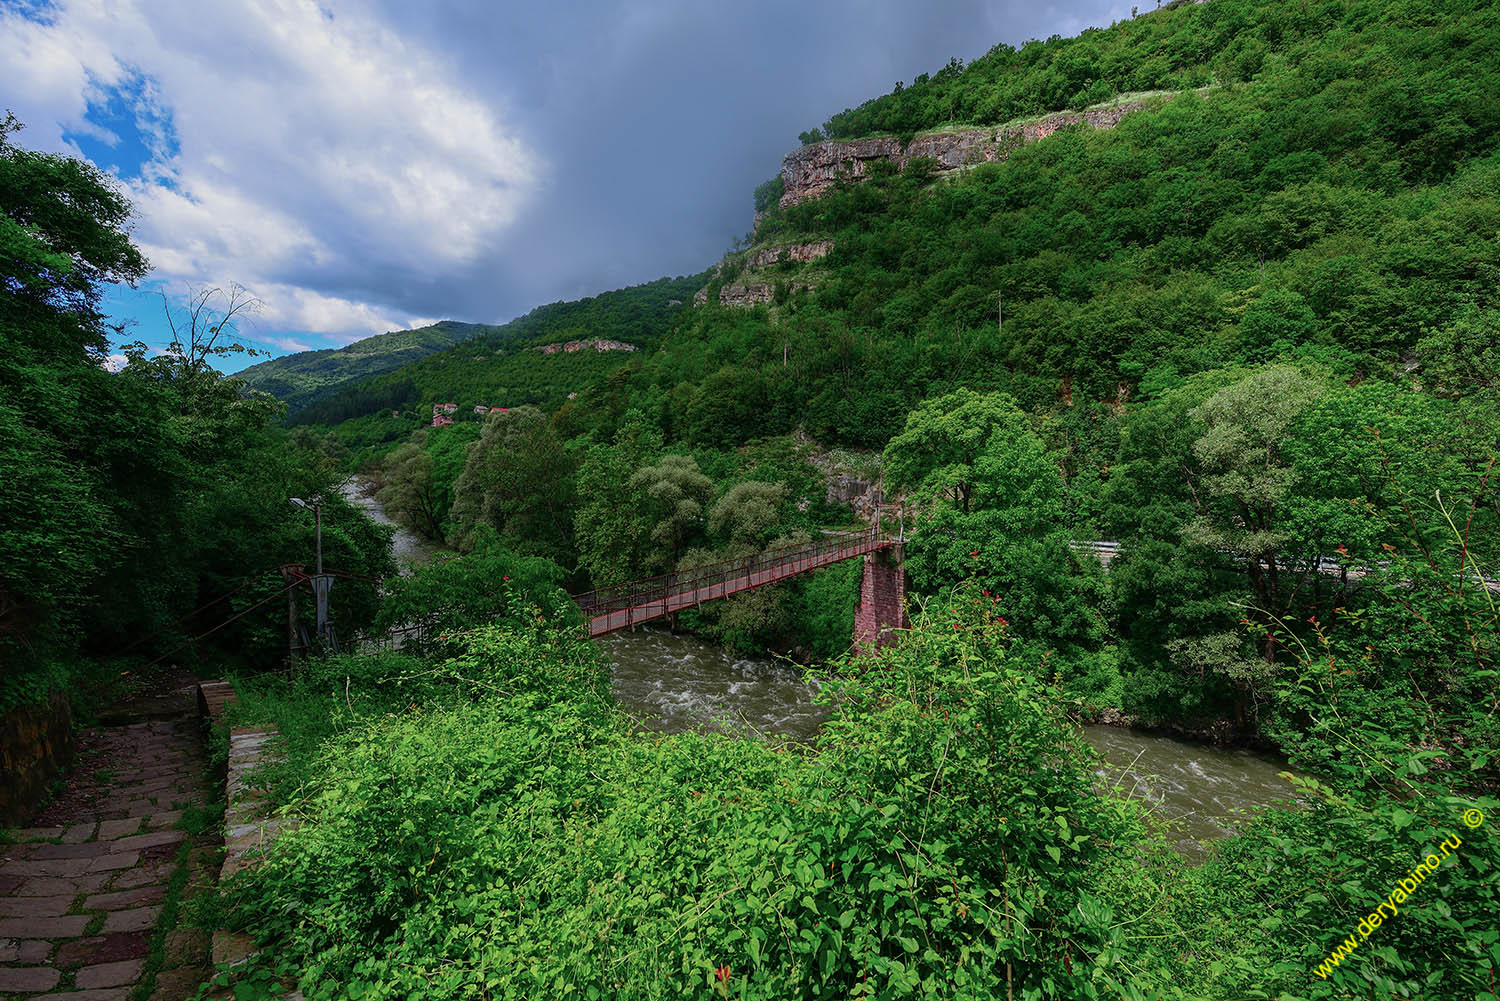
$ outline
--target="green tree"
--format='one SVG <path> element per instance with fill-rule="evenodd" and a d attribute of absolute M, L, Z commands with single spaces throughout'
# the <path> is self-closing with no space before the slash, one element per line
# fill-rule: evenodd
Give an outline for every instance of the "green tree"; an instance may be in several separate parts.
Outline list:
<path fill-rule="evenodd" d="M 587 452 L 578 474 L 578 505 L 574 515 L 574 531 L 581 565 L 595 586 L 615 585 L 647 575 L 645 569 L 649 559 L 650 528 L 643 504 L 645 487 L 632 484 L 636 472 L 650 463 L 661 450 L 661 435 L 638 411 L 628 414 L 615 434 L 612 444 L 592 446 Z"/>
<path fill-rule="evenodd" d="M 468 540 L 477 525 L 486 524 L 496 529 L 518 553 L 545 556 L 562 565 L 573 565 L 572 516 L 575 495 L 576 452 L 557 437 L 547 417 L 538 408 L 527 406 L 488 416 L 480 436 L 469 451 L 464 469 L 454 485 L 453 517 Z"/>
<path fill-rule="evenodd" d="M 654 464 L 638 470 L 631 478 L 630 486 L 642 496 L 654 550 L 650 563 L 654 568 L 665 569 L 674 566 L 685 544 L 703 527 L 704 513 L 713 493 L 713 484 L 690 456 L 666 455 Z"/>
<path fill-rule="evenodd" d="M 1182 527 L 1185 540 L 1243 562 L 1259 617 L 1280 616 L 1287 610 L 1288 593 L 1282 581 L 1290 559 L 1295 564 L 1305 563 L 1305 554 L 1288 554 L 1285 546 L 1292 539 L 1284 509 L 1296 475 L 1284 451 L 1295 422 L 1322 390 L 1317 384 L 1290 367 L 1275 364 L 1256 371 L 1220 391 L 1190 413 L 1192 418 L 1207 427 L 1192 447 L 1199 467 L 1203 501 L 1200 513 Z M 1264 654 L 1267 662 L 1274 660 L 1274 644 L 1267 643 Z"/>
<path fill-rule="evenodd" d="M 441 515 L 438 509 L 433 473 L 433 460 L 420 441 L 412 441 L 392 452 L 382 463 L 382 485 L 377 494 L 377 500 L 392 519 L 429 539 L 441 541 Z"/>

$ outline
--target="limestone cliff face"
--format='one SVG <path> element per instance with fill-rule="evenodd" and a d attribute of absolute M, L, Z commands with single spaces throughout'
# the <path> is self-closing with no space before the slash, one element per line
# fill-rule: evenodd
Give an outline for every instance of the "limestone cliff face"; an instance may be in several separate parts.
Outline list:
<path fill-rule="evenodd" d="M 776 289 L 774 285 L 767 283 L 752 283 L 747 285 L 726 285 L 721 288 L 719 298 L 721 306 L 730 307 L 749 307 L 759 304 L 768 304 L 774 302 Z M 798 291 L 812 287 L 808 282 L 793 282 L 789 287 L 792 292 Z M 706 302 L 706 290 L 701 291 Z"/>
<path fill-rule="evenodd" d="M 592 349 L 599 352 L 616 351 L 633 352 L 639 350 L 636 346 L 618 341 L 603 339 L 592 339 L 536 346 L 532 349 L 545 354 L 555 354 L 559 352 L 574 353 L 581 350 Z"/>
<path fill-rule="evenodd" d="M 1065 127 L 1083 124 L 1095 129 L 1113 129 L 1125 116 L 1145 108 L 1147 101 L 1135 101 L 1111 107 L 1061 113 L 1016 126 L 984 128 L 922 134 L 905 143 L 891 136 L 847 141 L 827 141 L 799 148 L 784 158 L 781 173 L 785 190 L 779 203 L 784 208 L 822 193 L 844 175 L 856 180 L 867 176 L 871 162 L 888 160 L 900 169 L 915 158 L 931 158 L 941 172 L 984 162 L 1004 161 L 1019 146 L 1038 141 Z"/>
<path fill-rule="evenodd" d="M 833 241 L 825 240 L 767 248 L 757 251 L 750 259 L 749 264 L 750 268 L 764 268 L 785 260 L 807 263 L 825 256 L 833 249 Z"/>

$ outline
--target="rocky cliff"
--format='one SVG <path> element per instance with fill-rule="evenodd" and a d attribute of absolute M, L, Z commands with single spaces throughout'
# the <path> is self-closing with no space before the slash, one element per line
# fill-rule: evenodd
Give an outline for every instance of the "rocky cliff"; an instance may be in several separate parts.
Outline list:
<path fill-rule="evenodd" d="M 536 346 L 532 349 L 544 354 L 573 353 L 582 350 L 592 349 L 599 352 L 616 351 L 634 352 L 638 350 L 637 346 L 615 340 L 603 339 L 592 339 L 549 344 Z"/>
<path fill-rule="evenodd" d="M 784 158 L 781 171 L 784 188 L 780 203 L 783 208 L 823 193 L 843 175 L 858 180 L 867 175 L 871 162 L 886 160 L 901 168 L 915 158 L 930 158 L 941 172 L 984 162 L 1004 161 L 1019 146 L 1040 140 L 1065 127 L 1082 124 L 1098 130 L 1114 128 L 1125 116 L 1145 108 L 1149 102 L 1141 100 L 1076 112 L 1062 112 L 1018 125 L 926 133 L 905 142 L 893 136 L 846 141 L 827 141 L 799 148 Z"/>

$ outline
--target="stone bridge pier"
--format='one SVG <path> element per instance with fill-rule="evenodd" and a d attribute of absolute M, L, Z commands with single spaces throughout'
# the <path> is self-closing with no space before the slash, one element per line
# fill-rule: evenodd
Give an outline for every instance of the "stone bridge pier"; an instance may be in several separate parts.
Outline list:
<path fill-rule="evenodd" d="M 898 544 L 864 555 L 863 560 L 863 574 L 859 601 L 854 618 L 854 645 L 858 652 L 866 654 L 895 641 L 894 631 L 908 627 L 905 611 L 906 577 L 904 566 L 904 547 Z"/>

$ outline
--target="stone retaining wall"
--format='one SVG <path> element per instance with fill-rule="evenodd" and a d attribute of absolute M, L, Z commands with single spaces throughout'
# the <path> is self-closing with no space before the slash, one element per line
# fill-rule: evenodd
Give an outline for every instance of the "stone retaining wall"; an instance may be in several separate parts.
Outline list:
<path fill-rule="evenodd" d="M 71 763 L 75 749 L 75 742 L 70 705 L 63 693 L 54 692 L 45 703 L 20 707 L 0 717 L 0 828 L 25 823 L 39 805 L 51 784 Z"/>
<path fill-rule="evenodd" d="M 247 778 L 277 752 L 269 745 L 278 732 L 275 727 L 241 727 L 230 730 L 225 782 L 224 856 L 219 875 L 220 884 L 254 864 L 254 855 L 274 840 L 280 830 L 289 828 L 293 822 L 285 818 L 277 818 L 268 814 L 265 791 L 248 785 Z M 243 963 L 258 951 L 254 939 L 248 934 L 221 929 L 213 933 L 211 951 L 213 964 L 233 967 Z M 206 682 L 199 686 L 200 705 L 212 723 L 222 722 L 228 705 L 236 701 L 232 687 L 224 682 Z M 301 998 L 300 993 L 293 993 L 288 998 Z"/>

